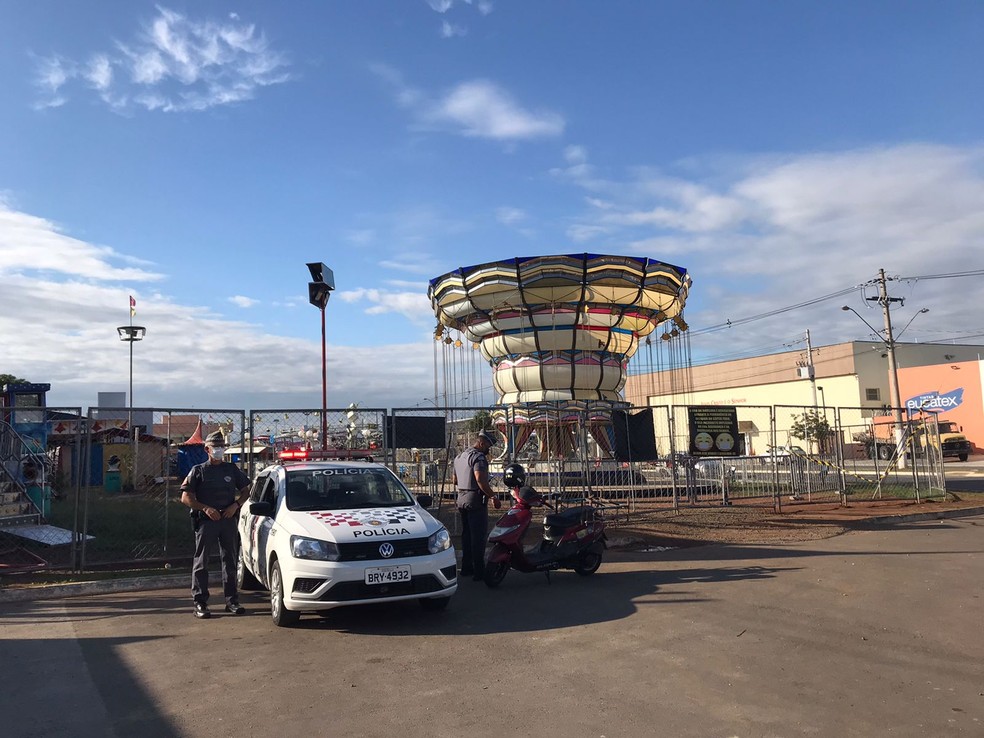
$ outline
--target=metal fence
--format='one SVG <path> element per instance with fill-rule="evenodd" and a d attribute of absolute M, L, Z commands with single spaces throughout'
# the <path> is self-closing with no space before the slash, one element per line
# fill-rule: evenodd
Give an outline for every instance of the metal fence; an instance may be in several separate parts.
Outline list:
<path fill-rule="evenodd" d="M 504 500 L 508 493 L 500 483 L 503 466 L 515 460 L 525 464 L 532 486 L 557 494 L 561 506 L 581 504 L 586 498 L 611 508 L 615 522 L 629 518 L 641 507 L 674 509 L 684 505 L 754 505 L 779 509 L 788 501 L 829 502 L 879 498 L 922 499 L 945 495 L 945 473 L 935 419 L 909 420 L 896 436 L 875 433 L 871 409 L 800 406 L 737 406 L 739 455 L 697 458 L 689 454 L 691 431 L 686 405 L 623 409 L 627 416 L 651 412 L 653 448 L 638 457 L 612 458 L 614 433 L 611 418 L 590 410 L 531 414 L 529 408 L 456 407 L 364 408 L 353 406 L 341 409 L 202 410 L 198 409 L 104 408 L 43 408 L 38 420 L 44 434 L 45 478 L 35 491 L 37 508 L 48 528 L 48 538 L 28 539 L 0 526 L 0 553 L 18 552 L 29 565 L 77 569 L 145 562 L 185 562 L 192 556 L 193 540 L 187 509 L 180 501 L 180 484 L 192 465 L 205 460 L 202 442 L 211 431 L 222 429 L 229 445 L 227 458 L 251 476 L 283 455 L 324 446 L 339 458 L 372 458 L 388 465 L 415 495 L 429 494 L 434 513 L 449 512 L 456 494 L 452 480 L 453 458 L 473 443 L 477 429 L 493 427 L 503 435 L 490 466 L 493 481 Z"/>

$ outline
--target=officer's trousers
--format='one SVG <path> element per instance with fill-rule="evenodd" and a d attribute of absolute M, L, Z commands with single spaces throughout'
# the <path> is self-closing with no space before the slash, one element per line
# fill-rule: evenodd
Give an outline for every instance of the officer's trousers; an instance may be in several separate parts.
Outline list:
<path fill-rule="evenodd" d="M 203 516 L 195 525 L 195 551 L 192 572 L 192 593 L 194 602 L 207 603 L 209 598 L 208 579 L 208 562 L 218 543 L 222 572 L 223 589 L 226 602 L 237 601 L 237 594 L 236 572 L 238 549 L 237 517 L 225 518 L 215 521 Z"/>
<path fill-rule="evenodd" d="M 462 556 L 461 570 L 463 575 L 481 575 L 484 571 L 485 564 L 484 559 L 488 529 L 488 510 L 487 505 L 484 501 L 480 503 L 469 503 L 459 508 L 462 526 L 461 534 Z"/>

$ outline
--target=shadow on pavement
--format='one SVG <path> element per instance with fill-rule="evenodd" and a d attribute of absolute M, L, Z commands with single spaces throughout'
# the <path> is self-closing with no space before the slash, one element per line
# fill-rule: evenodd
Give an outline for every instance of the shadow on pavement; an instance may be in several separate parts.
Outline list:
<path fill-rule="evenodd" d="M 173 612 L 191 612 L 190 597 L 179 600 L 152 592 L 145 591 L 126 594 L 71 598 L 71 613 L 66 613 L 63 600 L 41 600 L 18 607 L 11 607 L 9 611 L 0 614 L 0 624 L 22 621 L 51 623 L 106 619 L 129 615 L 146 614 L 165 614 Z"/>
<path fill-rule="evenodd" d="M 390 636 L 519 633 L 557 629 L 622 619 L 634 614 L 640 601 L 648 605 L 705 602 L 705 598 L 694 591 L 675 589 L 671 592 L 661 591 L 664 585 L 730 581 L 748 581 L 774 577 L 782 568 L 753 567 L 676 569 L 671 571 L 601 571 L 590 577 L 582 577 L 570 572 L 553 572 L 549 585 L 544 575 L 510 572 L 501 586 L 493 590 L 481 582 L 462 581 L 447 611 L 437 614 L 425 613 L 415 601 L 339 608 L 327 612 L 321 620 L 312 615 L 303 617 L 297 627 L 303 629 L 324 629 L 357 634 Z"/>
<path fill-rule="evenodd" d="M 47 736 L 100 737 L 108 735 L 169 738 L 180 735 L 168 718 L 159 711 L 155 702 L 141 687 L 142 680 L 132 671 L 118 650 L 127 644 L 158 639 L 152 637 L 83 639 L 65 638 L 0 640 L 0 660 L 7 678 L 3 696 L 8 706 L 4 711 L 4 734 L 14 736 L 42 735 Z"/>

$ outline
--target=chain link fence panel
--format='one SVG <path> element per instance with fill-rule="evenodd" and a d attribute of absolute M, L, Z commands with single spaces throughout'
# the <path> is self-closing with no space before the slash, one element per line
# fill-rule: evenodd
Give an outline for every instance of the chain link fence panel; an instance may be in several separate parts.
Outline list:
<path fill-rule="evenodd" d="M 193 555 L 194 544 L 188 508 L 180 502 L 180 484 L 193 466 L 207 460 L 203 442 L 210 432 L 222 430 L 230 449 L 243 442 L 245 430 L 245 413 L 240 410 L 160 409 L 148 408 L 96 408 L 88 411 L 80 540 L 80 567 L 85 568 L 121 563 L 186 561 Z"/>
<path fill-rule="evenodd" d="M 902 425 L 896 424 L 894 411 L 875 411 L 865 408 L 837 408 L 836 438 L 842 446 L 842 471 L 846 499 L 940 499 L 945 497 L 945 473 L 938 419 L 934 416 L 920 419 L 908 419 L 904 414 Z"/>
<path fill-rule="evenodd" d="M 78 569 L 121 564 L 188 561 L 193 554 L 193 537 L 187 509 L 180 501 L 180 484 L 192 466 L 205 460 L 203 441 L 211 431 L 222 430 L 227 438 L 228 458 L 252 477 L 266 465 L 286 457 L 319 456 L 342 459 L 372 459 L 387 464 L 403 483 L 457 534 L 459 526 L 452 478 L 454 457 L 473 444 L 477 430 L 493 428 L 501 438 L 490 461 L 491 478 L 505 509 L 511 502 L 501 479 L 503 466 L 515 460 L 525 465 L 532 486 L 557 495 L 560 508 L 589 501 L 609 508 L 614 524 L 641 509 L 730 504 L 777 505 L 790 498 L 813 502 L 859 499 L 925 499 L 945 496 L 944 440 L 936 416 L 907 420 L 896 433 L 893 410 L 803 406 L 736 406 L 740 455 L 696 458 L 691 455 L 688 406 L 631 407 L 620 410 L 635 422 L 634 431 L 647 438 L 650 412 L 653 448 L 640 457 L 616 458 L 612 415 L 590 410 L 555 411 L 529 407 L 422 407 L 387 409 L 352 407 L 338 409 L 213 410 L 133 408 L 38 408 L 35 417 L 18 410 L 42 459 L 39 480 L 30 486 L 33 500 L 51 536 L 43 541 L 20 537 L 0 528 L 0 551 L 19 551 L 29 566 Z"/>

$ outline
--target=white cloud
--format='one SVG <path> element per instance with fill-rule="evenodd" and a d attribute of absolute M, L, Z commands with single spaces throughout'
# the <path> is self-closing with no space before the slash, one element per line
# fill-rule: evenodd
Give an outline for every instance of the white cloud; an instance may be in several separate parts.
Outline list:
<path fill-rule="evenodd" d="M 453 24 L 447 21 L 443 21 L 441 25 L 440 34 L 443 38 L 463 37 L 467 35 L 467 31 L 465 27 L 457 24 Z"/>
<path fill-rule="evenodd" d="M 587 189 L 594 189 L 593 185 L 594 169 L 589 163 L 586 149 L 581 146 L 572 145 L 565 148 L 563 152 L 563 157 L 568 166 L 550 169 L 550 174 L 561 179 L 573 182 Z"/>
<path fill-rule="evenodd" d="M 119 264 L 141 263 L 108 247 L 91 244 L 66 235 L 46 219 L 16 211 L 4 202 L 0 208 L 0 329 L 4 349 L 1 370 L 53 385 L 48 404 L 69 407 L 94 405 L 98 391 L 126 390 L 128 383 L 127 345 L 119 341 L 114 327 L 129 320 L 129 295 L 136 297 L 139 322 L 147 328 L 146 338 L 134 350 L 134 392 L 137 405 L 161 407 L 320 407 L 321 398 L 321 342 L 274 335 L 251 323 L 226 319 L 201 306 L 181 304 L 164 294 L 142 291 L 133 285 L 163 279 L 163 275 Z M 432 346 L 424 329 L 419 343 L 369 347 L 328 346 L 329 405 L 342 408 L 351 402 L 400 407 L 428 394 L 432 385 Z M 366 292 L 362 297 L 372 314 L 395 312 L 411 315 L 429 329 L 432 319 L 423 290 L 412 292 Z M 230 301 L 244 307 L 257 302 L 238 295 Z M 258 357 L 276 357 L 275 366 L 258 364 Z M 265 380 L 260 373 L 271 369 Z"/>
<path fill-rule="evenodd" d="M 56 225 L 42 218 L 11 209 L 6 203 L 0 200 L 0 275 L 11 275 L 53 273 L 94 281 L 153 281 L 161 279 L 162 275 L 143 269 L 119 266 L 115 262 L 128 262 L 126 258 L 111 248 L 87 243 L 62 233 Z"/>
<path fill-rule="evenodd" d="M 579 165 L 587 163 L 587 153 L 584 147 L 577 145 L 566 146 L 563 152 L 564 159 L 572 166 Z"/>
<path fill-rule="evenodd" d="M 351 243 L 362 246 L 372 243 L 375 239 L 375 233 L 373 229 L 361 229 L 357 230 L 352 230 L 345 234 L 346 239 Z"/>
<path fill-rule="evenodd" d="M 233 13 L 225 22 L 192 19 L 185 15 L 159 6 L 157 16 L 129 41 L 116 42 L 113 52 L 95 52 L 80 73 L 77 63 L 55 56 L 39 60 L 36 82 L 40 93 L 38 107 L 51 107 L 62 104 L 68 99 L 63 90 L 75 77 L 81 77 L 113 110 L 122 111 L 133 107 L 170 112 L 200 111 L 216 106 L 252 99 L 262 87 L 286 82 L 290 77 L 284 55 L 272 49 L 254 25 L 241 23 Z"/>
<path fill-rule="evenodd" d="M 882 267 L 891 275 L 919 276 L 966 271 L 980 266 L 984 243 L 984 149 L 913 144 L 824 153 L 787 154 L 688 163 L 687 171 L 703 171 L 701 178 L 637 168 L 621 178 L 600 178 L 580 152 L 568 151 L 564 159 L 575 167 L 554 172 L 587 192 L 587 207 L 567 228 L 568 237 L 594 251 L 631 252 L 687 267 L 694 279 L 689 323 L 698 327 L 791 305 L 873 279 Z M 907 339 L 942 340 L 955 335 L 954 327 L 968 323 L 959 306 L 984 302 L 984 280 L 965 279 L 897 283 L 892 286 L 910 305 L 931 307 L 935 325 L 909 329 Z M 695 337 L 695 348 L 706 341 L 719 340 L 740 345 L 763 335 L 787 335 L 792 324 L 798 329 L 813 327 L 816 341 L 849 340 L 867 332 L 841 315 L 838 303 L 774 318 L 745 329 Z"/>
<path fill-rule="evenodd" d="M 521 209 L 513 207 L 501 207 L 496 210 L 496 219 L 502 224 L 511 226 L 523 222 L 527 217 L 527 213 Z"/>
<path fill-rule="evenodd" d="M 398 313 L 420 325 L 427 325 L 434 322 L 433 313 L 425 291 L 395 292 L 376 289 L 359 288 L 354 290 L 341 291 L 337 294 L 338 298 L 349 303 L 366 302 L 371 305 L 364 311 L 368 314 L 375 315 L 390 313 Z"/>
<path fill-rule="evenodd" d="M 100 54 L 95 56 L 90 60 L 84 73 L 86 79 L 94 89 L 101 91 L 105 91 L 112 85 L 113 76 L 112 63 L 106 55 Z"/>
<path fill-rule="evenodd" d="M 561 135 L 566 127 L 564 119 L 560 114 L 547 110 L 530 110 L 518 103 L 506 90 L 487 80 L 473 80 L 460 83 L 442 96 L 432 96 L 406 83 L 402 73 L 385 64 L 372 64 L 369 69 L 393 89 L 398 105 L 411 111 L 420 126 L 452 131 L 461 135 L 505 141 L 514 141 Z"/>
<path fill-rule="evenodd" d="M 430 258 L 418 260 L 404 256 L 402 259 L 384 259 L 379 262 L 380 267 L 414 274 L 429 275 L 434 275 L 435 271 L 441 268 L 438 261 Z"/>
<path fill-rule="evenodd" d="M 243 308 L 249 308 L 260 303 L 258 300 L 243 296 L 238 295 L 228 298 L 228 301 L 237 306 Z"/>
<path fill-rule="evenodd" d="M 557 136 L 563 133 L 565 125 L 564 119 L 558 114 L 548 111 L 531 111 L 522 107 L 504 90 L 488 80 L 474 80 L 459 84 L 425 112 L 425 118 L 436 124 L 449 124 L 464 135 L 501 140 L 515 140 Z"/>
<path fill-rule="evenodd" d="M 426 0 L 431 9 L 441 14 L 447 13 L 453 6 L 453 0 Z"/>
<path fill-rule="evenodd" d="M 481 15 L 488 15 L 493 11 L 494 7 L 493 3 L 489 0 L 478 0 L 473 2 L 473 0 L 465 0 L 466 4 L 474 5 Z"/>

